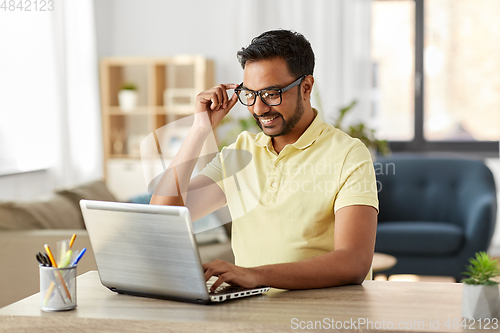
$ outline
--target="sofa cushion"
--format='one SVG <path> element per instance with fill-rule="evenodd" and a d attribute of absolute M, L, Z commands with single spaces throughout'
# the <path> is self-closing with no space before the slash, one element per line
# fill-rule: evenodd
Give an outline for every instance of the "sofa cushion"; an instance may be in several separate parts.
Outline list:
<path fill-rule="evenodd" d="M 92 200 L 109 201 L 118 201 L 112 193 L 107 188 L 103 181 L 94 181 L 79 186 L 72 189 L 67 189 L 58 191 L 57 193 L 67 197 L 69 199 L 80 209 L 79 202 L 82 199 Z"/>
<path fill-rule="evenodd" d="M 145 204 L 149 204 L 151 200 L 152 196 L 152 194 L 148 193 L 144 194 L 134 196 L 127 201 L 131 203 Z"/>
<path fill-rule="evenodd" d="M 15 202 L 0 202 L 0 230 L 19 230 L 38 229 L 42 228 L 40 223 L 30 214 L 25 210 L 17 206 Z"/>
<path fill-rule="evenodd" d="M 405 222 L 383 222 L 378 224 L 377 231 L 375 251 L 395 255 L 429 255 L 442 256 L 453 255 L 459 250 L 465 239 L 463 231 L 459 226 L 450 223 L 434 222 L 403 221 Z"/>
<path fill-rule="evenodd" d="M 36 200 L 28 201 L 17 201 L 0 203 L 0 230 L 41 229 L 82 229 L 84 226 L 82 217 L 80 212 L 69 199 L 64 196 L 57 194 L 52 194 Z"/>

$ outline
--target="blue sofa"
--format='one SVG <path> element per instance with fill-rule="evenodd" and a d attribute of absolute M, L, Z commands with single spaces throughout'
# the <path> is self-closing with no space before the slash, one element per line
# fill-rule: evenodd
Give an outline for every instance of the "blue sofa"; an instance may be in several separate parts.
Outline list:
<path fill-rule="evenodd" d="M 380 210 L 378 218 L 377 237 L 375 251 L 395 256 L 398 261 L 394 267 L 381 273 L 388 274 L 409 274 L 451 276 L 459 281 L 469 259 L 478 251 L 487 251 L 495 228 L 497 206 L 495 185 L 492 173 L 482 162 L 471 160 L 435 158 L 407 157 L 380 158 L 375 164 L 379 192 Z"/>

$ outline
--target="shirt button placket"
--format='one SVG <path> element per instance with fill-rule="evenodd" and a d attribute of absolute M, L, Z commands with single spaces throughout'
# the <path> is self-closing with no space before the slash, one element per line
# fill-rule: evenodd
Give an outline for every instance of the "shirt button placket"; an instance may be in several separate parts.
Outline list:
<path fill-rule="evenodd" d="M 281 170 L 278 168 L 283 165 L 282 164 L 281 159 L 278 157 L 274 162 L 274 169 L 272 166 L 270 171 L 272 176 L 268 184 L 269 185 L 264 202 L 264 203 L 268 205 L 272 205 L 276 203 L 277 192 L 279 187 L 279 182 L 281 178 Z"/>

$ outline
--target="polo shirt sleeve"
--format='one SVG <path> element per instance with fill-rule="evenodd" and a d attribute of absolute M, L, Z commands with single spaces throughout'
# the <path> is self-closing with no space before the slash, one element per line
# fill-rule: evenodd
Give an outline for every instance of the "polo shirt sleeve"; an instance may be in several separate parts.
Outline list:
<path fill-rule="evenodd" d="M 225 194 L 225 191 L 223 181 L 223 174 L 221 160 L 220 156 L 221 152 L 218 152 L 211 162 L 207 164 L 207 165 L 199 174 L 203 175 L 209 178 L 217 184 Z M 223 150 L 225 149 L 224 147 Z"/>
<path fill-rule="evenodd" d="M 371 206 L 378 210 L 378 203 L 377 186 L 374 168 L 370 152 L 362 142 L 357 139 L 357 143 L 349 150 L 343 163 L 339 177 L 339 189 L 334 204 L 334 212 L 341 208 L 352 205 L 366 205 Z"/>

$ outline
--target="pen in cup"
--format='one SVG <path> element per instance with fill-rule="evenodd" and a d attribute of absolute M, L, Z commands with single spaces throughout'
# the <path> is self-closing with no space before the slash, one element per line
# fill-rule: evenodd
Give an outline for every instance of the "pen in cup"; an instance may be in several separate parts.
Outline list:
<path fill-rule="evenodd" d="M 63 268 L 67 266 L 71 262 L 73 258 L 71 249 L 73 245 L 77 235 L 73 234 L 70 240 L 65 240 L 57 242 L 59 260 L 58 267 Z M 45 306 L 52 296 L 54 290 L 56 286 L 53 279 L 45 295 L 44 300 Z M 56 289 L 59 291 L 59 288 Z"/>
<path fill-rule="evenodd" d="M 69 267 L 73 267 L 76 266 L 86 252 L 86 248 L 83 248 L 81 252 L 75 251 L 77 254 L 75 258 L 70 258 L 72 259 L 71 263 Z M 55 288 L 55 286 L 54 282 L 52 282 L 47 291 L 44 300 L 44 304 L 46 305 L 52 296 Z M 69 272 L 66 272 L 63 278 L 67 278 L 66 277 Z"/>
<path fill-rule="evenodd" d="M 86 248 L 83 248 L 81 252 L 80 252 L 76 258 L 71 264 L 71 266 L 76 266 L 81 259 L 85 253 L 86 252 Z"/>
<path fill-rule="evenodd" d="M 39 252 L 37 252 L 36 257 L 37 261 L 43 266 L 47 267 L 51 267 L 52 265 L 49 258 L 47 254 Z M 50 274 L 49 276 L 51 280 L 51 286 L 52 290 L 51 293 L 53 292 L 55 285 L 55 283 L 57 283 L 56 279 L 54 275 Z M 66 304 L 66 302 L 60 288 L 57 288 L 58 295 L 59 295 L 63 303 Z M 45 305 L 48 301 L 48 298 L 46 302 Z M 45 297 L 47 298 L 47 294 Z"/>
<path fill-rule="evenodd" d="M 72 256 L 72 250 L 68 250 L 66 253 L 66 254 L 63 259 L 59 262 L 58 266 L 59 268 L 63 268 L 68 266 L 71 260 Z"/>
<path fill-rule="evenodd" d="M 58 250 L 57 255 L 58 261 L 57 259 L 58 266 L 61 266 L 61 262 L 66 258 L 68 250 L 69 251 L 70 251 L 76 238 L 76 234 L 73 234 L 70 239 L 66 240 L 59 241 L 57 244 L 57 250 Z"/>
<path fill-rule="evenodd" d="M 73 244 L 75 240 L 77 235 L 75 234 L 73 234 L 70 240 L 69 244 L 69 248 L 71 249 Z"/>
<path fill-rule="evenodd" d="M 62 285 L 69 300 L 72 301 L 71 296 L 64 280 L 60 272 L 58 271 L 56 271 L 57 276 L 59 279 Z M 47 244 L 45 244 L 44 247 L 48 255 L 53 267 L 58 268 L 57 264 L 53 256 L 51 251 Z"/>
<path fill-rule="evenodd" d="M 56 288 L 56 283 L 58 282 L 54 279 L 51 279 L 52 281 L 45 295 L 44 300 L 44 306 L 46 306 L 53 294 L 54 290 L 55 289 L 59 291 L 59 288 Z M 64 268 L 68 266 L 72 257 L 72 251 L 71 250 L 67 251 L 66 256 L 63 260 L 61 260 L 58 266 L 60 268 Z M 65 277 L 64 275 L 63 280 Z"/>
<path fill-rule="evenodd" d="M 58 265 L 59 266 L 66 256 L 66 254 L 70 247 L 69 246 L 70 241 L 71 240 L 67 239 L 65 240 L 64 240 L 57 242 L 57 251 L 58 252 L 54 253 L 54 256 Z"/>

